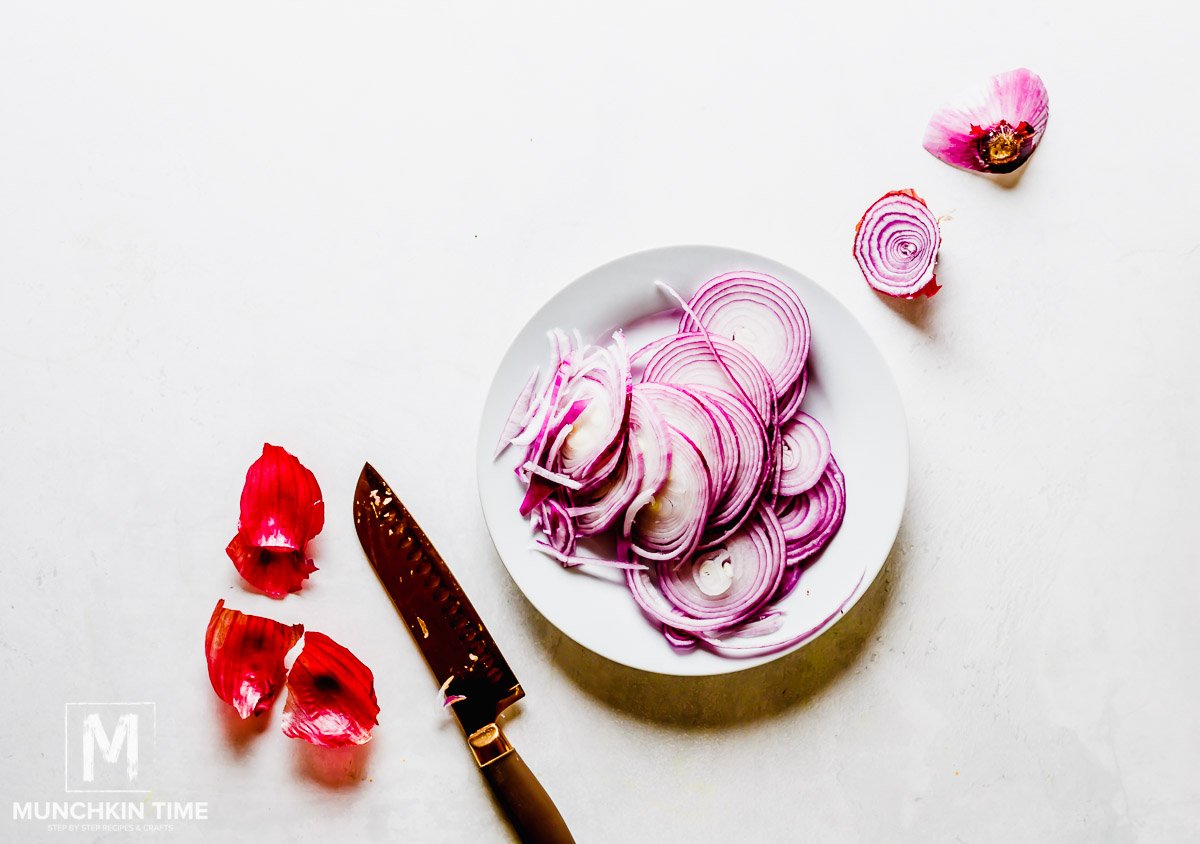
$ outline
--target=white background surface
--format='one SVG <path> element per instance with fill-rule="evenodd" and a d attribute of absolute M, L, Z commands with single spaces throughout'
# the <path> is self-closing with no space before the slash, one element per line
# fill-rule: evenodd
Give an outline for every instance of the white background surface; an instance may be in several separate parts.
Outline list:
<path fill-rule="evenodd" d="M 35 841 L 37 826 L 10 821 L 9 800 L 62 800 L 62 704 L 79 700 L 153 700 L 158 708 L 156 799 L 209 801 L 212 820 L 180 827 L 170 839 L 505 841 L 509 836 L 401 625 L 362 560 L 348 514 L 353 483 L 365 457 L 383 470 L 452 563 L 530 693 L 508 729 L 583 842 L 659 840 L 1180 841 L 1200 836 L 1195 658 L 1200 637 L 1195 519 L 1200 497 L 1196 435 L 1200 231 L 1194 12 L 1185 4 L 994 6 L 983 4 L 743 4 L 728 14 L 684 4 L 527 5 L 520 10 L 464 4 L 6 2 L 0 18 L 0 469 L 2 473 L 0 838 Z M 526 605 L 493 555 L 476 501 L 472 449 L 478 412 L 496 360 L 523 319 L 566 281 L 618 254 L 675 242 L 719 243 L 763 253 L 818 279 L 858 316 L 888 356 L 909 408 L 913 474 L 904 526 L 883 576 L 849 617 L 811 649 L 745 675 L 690 681 L 630 673 L 567 643 Z M 202 632 L 216 598 L 332 634 L 375 668 L 383 721 L 366 753 L 325 755 L 280 735 L 277 711 L 258 736 L 236 733 L 207 685 Z M 330 507 L 310 587 L 280 603 L 246 592 L 225 557 L 244 471 L 264 439 L 288 446 L 317 473 Z M 1043 74 L 1051 94 L 1046 141 L 1014 189 L 943 166 L 919 148 L 925 118 L 948 94 L 989 74 L 1023 64 Z M 880 192 L 914 185 L 947 220 L 937 299 L 890 307 L 867 290 L 849 254 L 853 222 Z"/>

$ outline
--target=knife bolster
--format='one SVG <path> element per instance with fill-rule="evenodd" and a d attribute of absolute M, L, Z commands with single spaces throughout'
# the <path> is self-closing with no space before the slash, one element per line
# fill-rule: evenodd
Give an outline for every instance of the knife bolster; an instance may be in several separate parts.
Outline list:
<path fill-rule="evenodd" d="M 513 748 L 496 723 L 486 725 L 472 733 L 467 739 L 478 766 L 482 768 L 512 752 Z"/>

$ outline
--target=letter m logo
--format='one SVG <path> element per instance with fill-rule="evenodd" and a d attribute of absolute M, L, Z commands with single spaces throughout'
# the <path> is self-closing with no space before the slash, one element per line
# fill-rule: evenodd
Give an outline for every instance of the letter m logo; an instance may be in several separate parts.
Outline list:
<path fill-rule="evenodd" d="M 65 739 L 66 743 L 66 791 L 149 792 L 148 776 L 153 760 L 155 713 L 154 703 L 68 703 L 66 707 Z"/>

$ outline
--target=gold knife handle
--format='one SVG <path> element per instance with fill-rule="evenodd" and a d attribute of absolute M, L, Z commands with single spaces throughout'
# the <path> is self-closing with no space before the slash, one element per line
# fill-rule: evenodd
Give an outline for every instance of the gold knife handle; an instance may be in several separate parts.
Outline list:
<path fill-rule="evenodd" d="M 574 844 L 574 840 L 560 813 L 538 780 L 495 724 L 491 724 L 471 734 L 468 741 L 478 763 L 493 792 L 523 844 Z"/>

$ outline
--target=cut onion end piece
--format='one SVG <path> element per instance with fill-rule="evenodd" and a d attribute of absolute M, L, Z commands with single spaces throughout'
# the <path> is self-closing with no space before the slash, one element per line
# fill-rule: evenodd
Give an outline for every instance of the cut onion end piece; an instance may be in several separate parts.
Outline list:
<path fill-rule="evenodd" d="M 1040 77 L 1028 69 L 1020 68 L 990 78 L 979 85 L 958 95 L 952 103 L 934 112 L 927 126 L 923 146 L 931 154 L 950 165 L 971 171 L 988 174 L 1006 174 L 1021 168 L 1035 151 L 1047 126 L 1049 113 L 1047 89 Z"/>
<path fill-rule="evenodd" d="M 379 707 L 376 698 L 372 671 L 349 651 L 326 635 L 318 632 L 309 632 L 304 635 L 304 646 L 287 677 L 287 699 L 284 708 L 282 730 L 286 736 L 302 739 L 321 747 L 338 747 L 363 744 L 370 740 L 372 728 L 378 723 Z"/>
<path fill-rule="evenodd" d="M 300 639 L 304 629 L 302 625 L 285 625 L 274 620 L 224 608 L 224 600 L 218 600 L 206 630 L 205 647 L 210 682 L 219 698 L 234 707 L 242 719 L 260 715 L 269 709 L 284 684 L 286 655 Z"/>
<path fill-rule="evenodd" d="M 938 221 L 922 199 L 911 189 L 889 191 L 869 207 L 857 224 L 853 253 L 868 284 L 879 293 L 897 298 L 912 299 L 920 295 L 933 296 L 939 289 L 934 272 L 941 240 Z"/>

